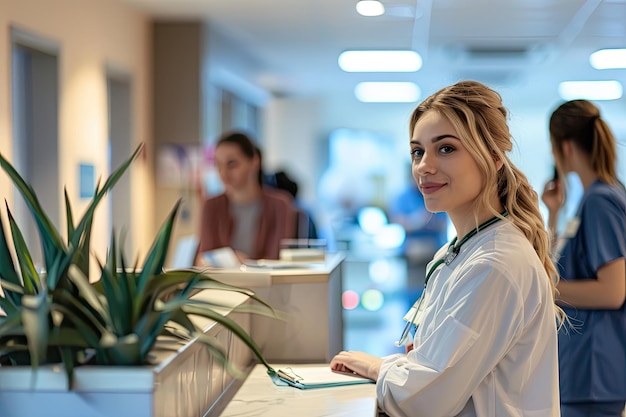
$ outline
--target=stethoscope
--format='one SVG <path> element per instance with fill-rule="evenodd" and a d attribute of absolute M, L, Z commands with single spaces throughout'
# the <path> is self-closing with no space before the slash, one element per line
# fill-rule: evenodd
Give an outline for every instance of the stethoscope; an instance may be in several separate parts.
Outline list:
<path fill-rule="evenodd" d="M 459 254 L 462 245 L 482 230 L 501 220 L 501 217 L 494 217 L 489 220 L 481 224 L 475 229 L 473 229 L 469 232 L 457 243 L 457 237 L 453 238 L 453 239 L 448 246 L 445 256 L 439 259 L 433 263 L 426 275 L 424 284 L 424 288 L 418 300 L 414 303 L 415 309 L 411 320 L 407 322 L 404 328 L 400 339 L 393 343 L 398 347 L 402 346 L 406 341 L 419 311 L 424 298 L 426 287 L 430 278 L 436 269 L 442 264 L 449 266 Z M 505 217 L 508 216 L 508 211 L 504 211 L 501 216 Z"/>

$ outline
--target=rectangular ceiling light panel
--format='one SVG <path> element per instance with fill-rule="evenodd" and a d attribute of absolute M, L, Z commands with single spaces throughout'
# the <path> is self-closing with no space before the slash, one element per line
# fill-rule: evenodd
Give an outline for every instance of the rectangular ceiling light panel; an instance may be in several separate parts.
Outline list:
<path fill-rule="evenodd" d="M 570 81 L 560 82 L 558 90 L 562 99 L 567 100 L 583 99 L 590 100 L 616 100 L 622 97 L 623 91 L 621 83 L 615 80 L 610 80 L 606 81 Z"/>
<path fill-rule="evenodd" d="M 350 72 L 416 72 L 422 67 L 422 58 L 417 52 L 409 50 L 351 50 L 342 52 L 338 59 L 338 64 L 343 71 Z"/>
<path fill-rule="evenodd" d="M 408 102 L 417 102 L 421 94 L 420 88 L 414 83 L 410 82 L 360 82 L 355 88 L 355 95 L 357 99 L 363 102 L 393 103 Z"/>
<path fill-rule="evenodd" d="M 626 49 L 603 49 L 595 52 L 591 54 L 589 59 L 591 64 L 593 68 L 601 70 L 604 69 L 613 69 L 626 68 Z"/>

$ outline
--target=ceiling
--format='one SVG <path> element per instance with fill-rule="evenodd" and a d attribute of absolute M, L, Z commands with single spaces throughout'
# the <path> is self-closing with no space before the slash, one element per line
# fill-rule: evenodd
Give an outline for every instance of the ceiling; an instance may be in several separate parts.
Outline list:
<path fill-rule="evenodd" d="M 352 96 L 354 87 L 358 81 L 414 81 L 422 88 L 422 97 L 459 79 L 477 79 L 510 93 L 516 102 L 533 103 L 542 100 L 552 103 L 558 100 L 557 87 L 561 80 L 594 80 L 617 79 L 626 87 L 626 70 L 594 70 L 587 61 L 590 53 L 601 48 L 626 47 L 626 0 L 382 0 L 386 10 L 385 16 L 364 17 L 357 14 L 355 8 L 356 0 L 122 0 L 159 19 L 203 19 L 256 59 L 262 69 L 249 82 L 277 95 Z M 424 61 L 423 67 L 416 73 L 359 74 L 342 72 L 337 65 L 338 54 L 347 49 L 408 49 L 419 51 Z M 623 98 L 617 101 L 622 107 L 625 102 Z"/>

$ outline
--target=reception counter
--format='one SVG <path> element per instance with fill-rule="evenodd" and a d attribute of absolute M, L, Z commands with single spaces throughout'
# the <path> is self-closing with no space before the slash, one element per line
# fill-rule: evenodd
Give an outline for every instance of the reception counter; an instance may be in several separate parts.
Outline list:
<path fill-rule="evenodd" d="M 260 298 L 267 302 L 275 309 L 285 314 L 285 320 L 280 320 L 254 315 L 251 319 L 251 335 L 261 348 L 267 361 L 295 363 L 326 363 L 343 348 L 342 285 L 342 264 L 345 257 L 342 253 L 327 254 L 325 261 L 312 263 L 276 263 L 264 268 L 244 266 L 240 269 L 217 269 L 208 271 L 210 275 L 223 282 L 252 289 Z"/>

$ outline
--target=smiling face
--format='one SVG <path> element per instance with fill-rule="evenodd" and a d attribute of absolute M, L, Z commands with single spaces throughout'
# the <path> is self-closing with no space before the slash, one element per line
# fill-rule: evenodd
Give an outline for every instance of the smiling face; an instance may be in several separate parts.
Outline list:
<path fill-rule="evenodd" d="M 474 204 L 483 187 L 483 178 L 476 161 L 462 143 L 452 124 L 437 111 L 431 110 L 424 113 L 415 125 L 410 143 L 412 163 L 412 174 L 424 197 L 426 208 L 432 212 L 447 212 L 451 219 L 471 217 Z"/>

